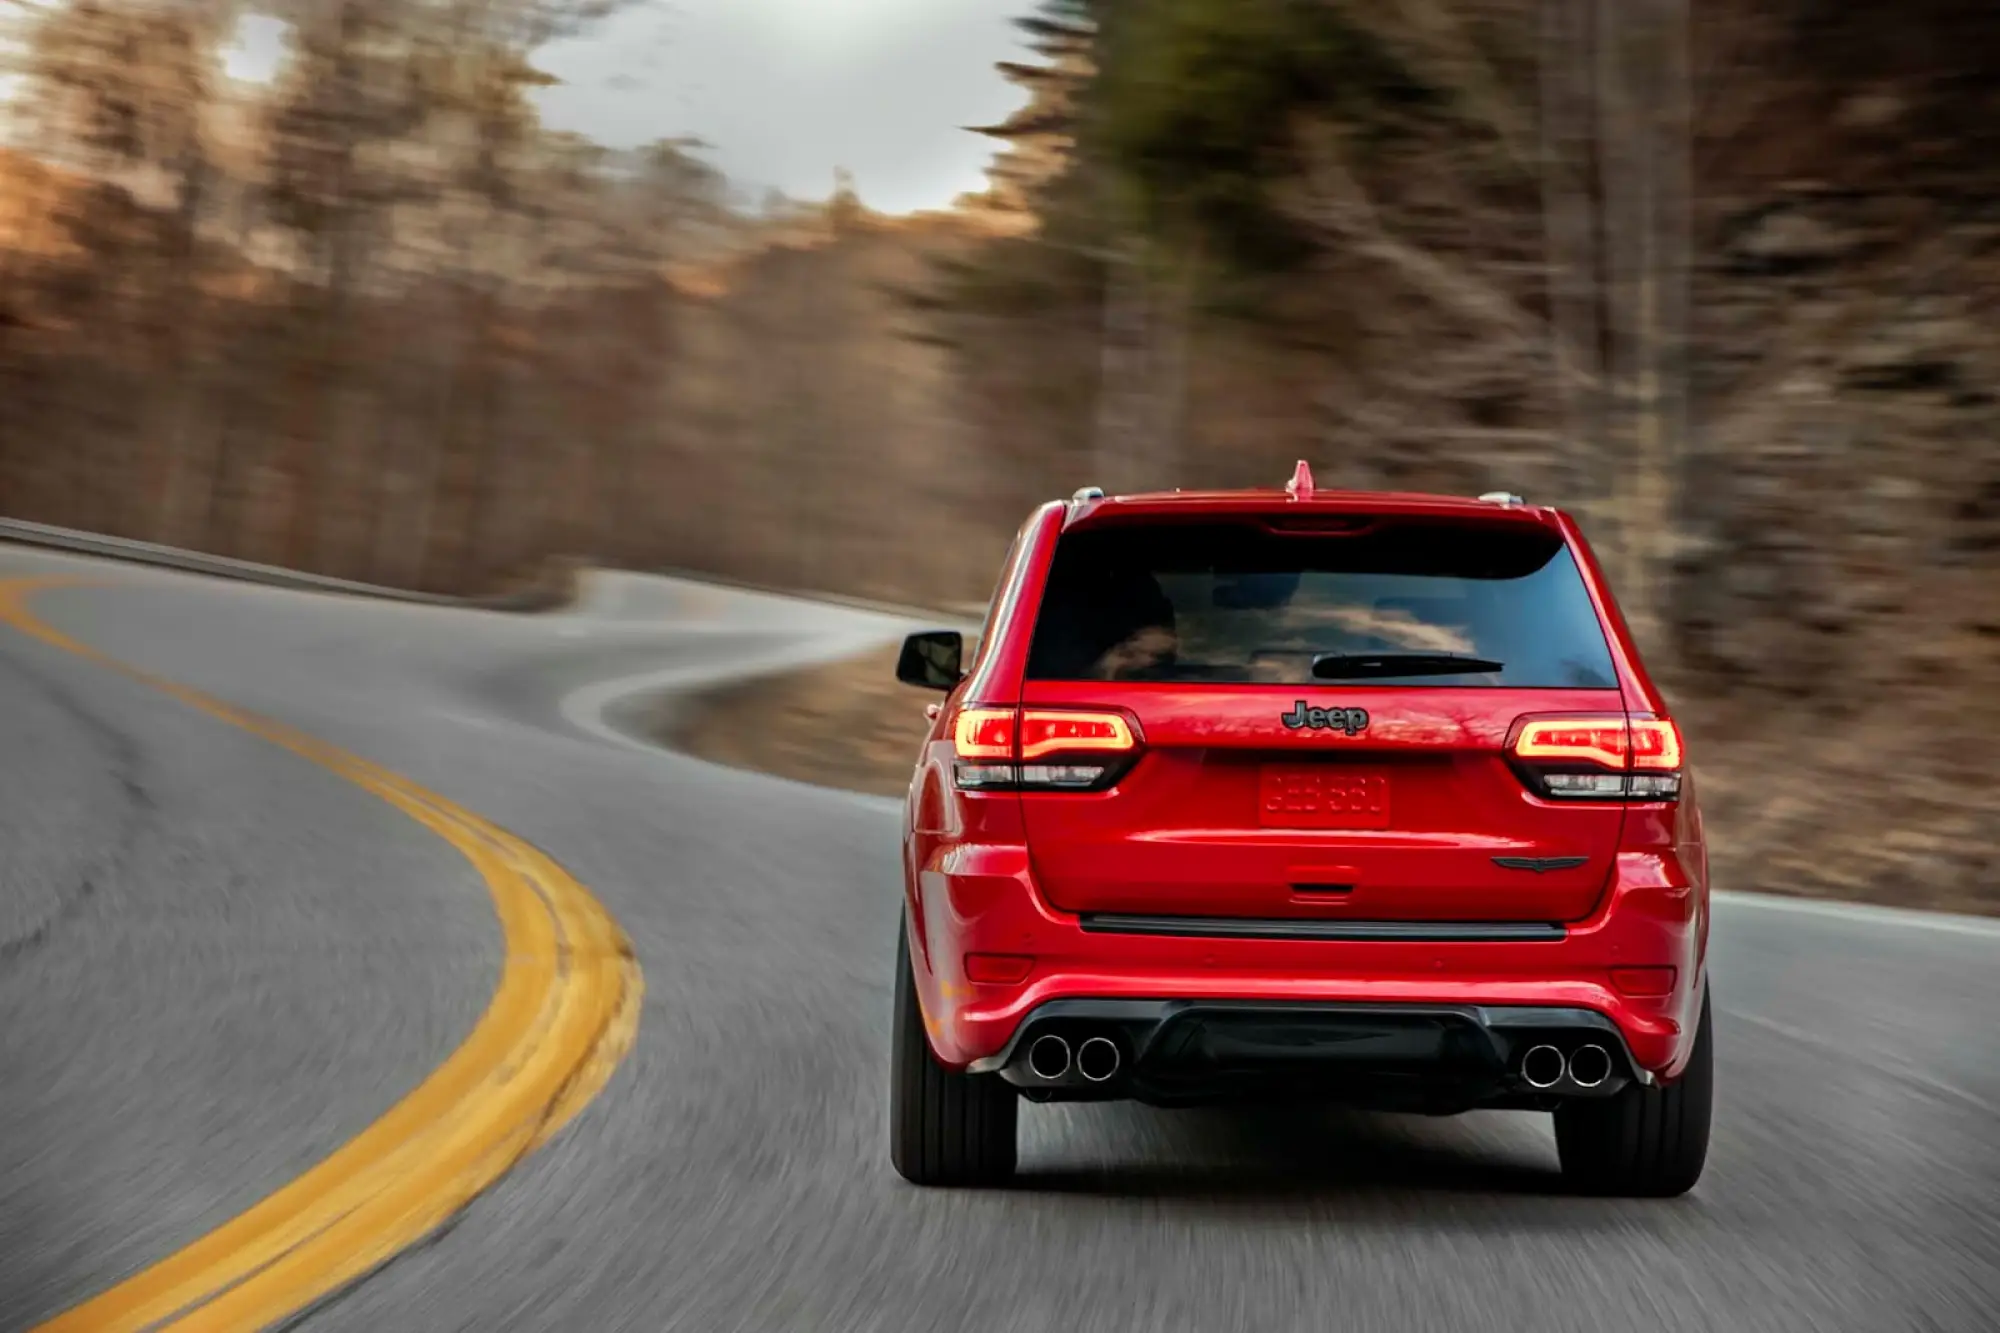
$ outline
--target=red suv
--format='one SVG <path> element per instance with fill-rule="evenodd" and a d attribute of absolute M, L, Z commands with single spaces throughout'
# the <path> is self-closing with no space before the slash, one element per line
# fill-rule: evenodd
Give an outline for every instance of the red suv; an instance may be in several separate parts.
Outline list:
<path fill-rule="evenodd" d="M 1133 1099 L 1162 1107 L 1297 1098 L 1435 1115 L 1490 1107 L 1552 1111 L 1564 1178 L 1588 1192 L 1670 1197 L 1694 1186 L 1706 1155 L 1714 1077 L 1705 959 L 1710 907 L 1702 826 L 1678 728 L 1644 669 L 1592 553 L 1569 515 L 1512 498 L 1315 491 L 1305 463 L 1284 490 L 1105 497 L 1093 489 L 1039 508 L 1018 532 L 972 661 L 955 631 L 913 635 L 903 647 L 899 679 L 945 692 L 908 790 L 892 1065 L 891 1152 L 897 1170 L 919 1185 L 993 1185 L 1015 1171 L 1018 1101 Z"/>

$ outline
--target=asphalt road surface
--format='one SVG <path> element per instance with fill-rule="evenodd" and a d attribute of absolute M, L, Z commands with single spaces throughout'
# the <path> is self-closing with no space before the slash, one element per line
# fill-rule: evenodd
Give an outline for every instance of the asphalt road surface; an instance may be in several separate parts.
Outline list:
<path fill-rule="evenodd" d="M 117 659 L 291 724 L 403 774 L 546 849 L 609 908 L 635 944 L 647 985 L 637 1044 L 594 1104 L 435 1239 L 299 1321 L 310 1330 L 1376 1330 L 1826 1330 L 1982 1333 L 2000 1322 L 2000 927 L 1731 898 L 1718 909 L 1714 957 L 1721 1098 L 1707 1176 L 1693 1196 L 1665 1204 L 1563 1198 L 1544 1119 L 1498 1113 L 1446 1120 L 1026 1107 L 1020 1187 L 993 1193 L 921 1193 L 902 1184 L 886 1162 L 884 1091 L 896 885 L 894 805 L 713 768 L 626 739 L 619 704 L 642 687 L 683 686 L 868 646 L 903 632 L 894 618 L 654 580 L 601 578 L 578 610 L 541 618 L 444 611 L 292 593 L 2 549 L 0 577 L 83 570 L 116 585 L 50 590 L 34 604 L 39 618 Z M 454 850 L 382 802 L 280 749 L 136 682 L 0 626 L 0 1330 L 27 1328 L 210 1231 L 352 1138 L 452 1052 L 493 992 L 503 940 L 482 883 Z"/>

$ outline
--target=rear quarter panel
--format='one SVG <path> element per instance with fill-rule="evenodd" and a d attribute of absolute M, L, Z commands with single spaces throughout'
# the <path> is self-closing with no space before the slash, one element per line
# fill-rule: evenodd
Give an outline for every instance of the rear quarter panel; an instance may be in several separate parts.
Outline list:
<path fill-rule="evenodd" d="M 1025 858 L 1018 794 L 960 792 L 952 782 L 956 720 L 965 709 L 984 705 L 1009 706 L 1018 703 L 1029 640 L 1048 565 L 1066 515 L 1066 505 L 1054 501 L 1037 509 L 1024 523 L 1000 577 L 986 625 L 966 675 L 944 701 L 922 745 L 907 798 L 904 857 L 905 897 L 919 994 L 929 1014 L 941 1012 L 948 987 L 954 994 L 963 984 L 951 934 L 952 911 L 942 872 L 944 864 L 1003 855 Z"/>
<path fill-rule="evenodd" d="M 1681 797 L 1672 807 L 1634 806 L 1627 821 L 1621 878 L 1630 875 L 1637 891 L 1625 900 L 1630 907 L 1652 911 L 1688 926 L 1683 980 L 1676 990 L 1682 1031 L 1689 1035 L 1669 1076 L 1677 1075 L 1689 1052 L 1706 985 L 1705 967 L 1712 912 L 1708 849 L 1691 753 L 1684 757 Z M 1558 514 L 1558 522 L 1574 552 L 1607 633 L 1629 714 L 1672 717 L 1666 698 L 1646 669 L 1639 648 L 1592 547 L 1571 515 Z"/>

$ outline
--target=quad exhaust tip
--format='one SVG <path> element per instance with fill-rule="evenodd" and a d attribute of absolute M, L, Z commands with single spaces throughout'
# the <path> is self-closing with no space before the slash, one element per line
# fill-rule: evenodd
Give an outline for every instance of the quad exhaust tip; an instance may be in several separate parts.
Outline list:
<path fill-rule="evenodd" d="M 1567 1067 L 1570 1078 L 1578 1087 L 1589 1089 L 1601 1086 L 1610 1076 L 1613 1064 L 1605 1047 L 1592 1043 L 1581 1046 L 1570 1056 Z"/>
<path fill-rule="evenodd" d="M 1122 1055 L 1116 1043 L 1102 1036 L 1094 1036 L 1084 1041 L 1077 1050 L 1076 1059 L 1077 1070 L 1085 1079 L 1093 1083 L 1104 1083 L 1116 1075 L 1122 1062 Z"/>
<path fill-rule="evenodd" d="M 1551 1088 L 1562 1080 L 1567 1065 L 1562 1053 L 1553 1045 L 1541 1044 L 1529 1049 L 1523 1056 L 1520 1069 L 1523 1080 L 1532 1088 L 1539 1090 Z"/>
<path fill-rule="evenodd" d="M 1059 1079 L 1070 1069 L 1071 1053 L 1069 1045 L 1062 1037 L 1052 1034 L 1047 1034 L 1038 1038 L 1030 1047 L 1028 1058 L 1029 1069 L 1039 1078 L 1049 1082 Z"/>

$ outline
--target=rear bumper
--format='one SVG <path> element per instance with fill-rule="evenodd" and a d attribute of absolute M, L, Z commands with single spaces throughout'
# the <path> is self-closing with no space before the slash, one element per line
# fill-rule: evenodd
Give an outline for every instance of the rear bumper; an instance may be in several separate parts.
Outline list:
<path fill-rule="evenodd" d="M 1031 1022 L 1066 1012 L 1057 1005 L 1138 1005 L 1130 1013 L 1169 1013 L 1158 1006 L 1230 1003 L 1264 1008 L 1309 1005 L 1452 1012 L 1489 1034 L 1511 1032 L 1507 1010 L 1565 1011 L 1614 1029 L 1633 1077 L 1675 1078 L 1692 1051 L 1706 933 L 1706 893 L 1677 879 L 1653 856 L 1622 856 L 1599 910 L 1586 921 L 1542 924 L 1494 938 L 1475 931 L 1345 922 L 1303 938 L 1189 924 L 1116 929 L 1050 908 L 1036 889 L 1024 849 L 960 844 L 917 875 L 911 909 L 921 928 L 918 980 L 934 1050 L 948 1065 L 986 1070 L 1006 1067 Z M 973 983 L 965 976 L 968 953 L 1032 959 L 1026 978 L 1011 984 Z M 1673 968 L 1672 981 L 1660 994 L 1632 993 L 1660 986 L 1632 986 L 1632 969 Z M 1487 1043 L 1503 1062 L 1519 1052 L 1497 1036 Z"/>
<path fill-rule="evenodd" d="M 1635 1062 L 1616 1023 L 1593 1010 L 1535 1007 L 1069 999 L 1046 1002 L 1032 1012 L 1001 1051 L 970 1066 L 976 1072 L 995 1072 L 1042 1101 L 1130 1098 L 1165 1107 L 1304 1096 L 1404 1110 L 1452 1113 L 1476 1107 L 1543 1106 L 1565 1098 L 1609 1097 L 1632 1081 L 1651 1082 L 1654 1077 Z"/>

